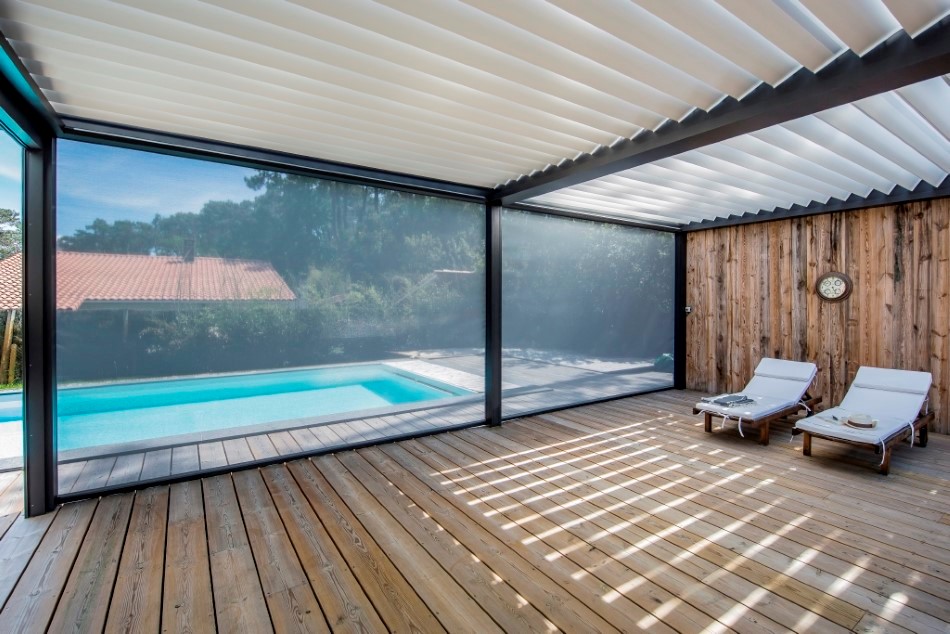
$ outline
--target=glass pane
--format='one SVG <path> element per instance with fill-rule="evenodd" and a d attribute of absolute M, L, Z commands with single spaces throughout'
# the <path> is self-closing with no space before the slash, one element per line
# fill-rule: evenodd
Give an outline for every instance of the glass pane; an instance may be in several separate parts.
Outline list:
<path fill-rule="evenodd" d="M 5 132 L 0 132 L 0 471 L 23 468 L 22 365 L 21 361 L 23 341 L 22 318 L 22 225 L 21 219 L 23 189 L 22 178 L 24 151 L 21 145 Z"/>
<path fill-rule="evenodd" d="M 384 189 L 77 142 L 61 142 L 58 155 L 57 349 L 59 482 L 63 494 L 313 450 L 347 445 L 483 420 L 484 216 L 480 205 Z"/>
<path fill-rule="evenodd" d="M 505 209 L 502 218 L 503 265 L 502 269 L 503 359 L 503 415 L 507 417 L 523 413 L 672 386 L 674 251 L 674 236 L 670 233 Z"/>

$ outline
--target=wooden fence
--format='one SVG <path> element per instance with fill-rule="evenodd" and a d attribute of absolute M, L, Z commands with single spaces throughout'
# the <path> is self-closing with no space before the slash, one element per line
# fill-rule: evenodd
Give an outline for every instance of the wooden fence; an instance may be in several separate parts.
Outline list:
<path fill-rule="evenodd" d="M 744 385 L 762 356 L 814 361 L 820 369 L 814 388 L 829 403 L 840 401 L 860 365 L 931 371 L 934 377 L 930 403 L 937 410 L 936 433 L 950 432 L 950 197 L 891 206 L 715 229 L 689 234 L 687 248 L 687 302 L 694 310 L 687 320 L 687 386 L 709 392 L 736 390 Z M 841 303 L 822 302 L 814 291 L 817 278 L 829 271 L 842 271 L 854 279 L 854 293 Z"/>

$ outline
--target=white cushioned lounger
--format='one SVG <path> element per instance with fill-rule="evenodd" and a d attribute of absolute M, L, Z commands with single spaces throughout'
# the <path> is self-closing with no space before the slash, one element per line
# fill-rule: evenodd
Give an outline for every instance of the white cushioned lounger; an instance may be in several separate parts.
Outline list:
<path fill-rule="evenodd" d="M 913 446 L 915 432 L 920 431 L 919 446 L 925 446 L 927 441 L 927 424 L 934 418 L 931 412 L 921 413 L 924 409 L 932 382 L 932 374 L 924 372 L 868 367 L 860 367 L 850 388 L 839 406 L 826 410 L 812 417 L 797 422 L 794 429 L 806 433 L 803 448 L 804 455 L 810 455 L 812 437 L 860 445 L 882 452 L 881 473 L 888 474 L 892 446 L 909 436 Z M 867 415 L 878 421 L 875 427 L 868 429 L 859 429 L 843 424 L 846 417 L 857 414 Z"/>
<path fill-rule="evenodd" d="M 704 413 L 706 431 L 711 433 L 711 416 L 723 417 L 723 426 L 727 420 L 737 420 L 740 434 L 744 436 L 743 427 L 759 428 L 759 443 L 768 445 L 769 422 L 794 414 L 802 409 L 810 410 L 821 399 L 806 397 L 806 393 L 818 370 L 814 363 L 791 361 L 764 357 L 758 365 L 752 378 L 746 386 L 735 394 L 742 394 L 754 402 L 730 407 L 702 400 L 694 406 L 694 413 Z"/>

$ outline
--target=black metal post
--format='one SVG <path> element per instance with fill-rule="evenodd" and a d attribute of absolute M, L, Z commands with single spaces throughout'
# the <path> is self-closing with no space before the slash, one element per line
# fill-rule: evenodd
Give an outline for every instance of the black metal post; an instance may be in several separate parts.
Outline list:
<path fill-rule="evenodd" d="M 686 308 L 686 262 L 687 234 L 681 232 L 674 235 L 674 378 L 674 389 L 685 389 L 686 385 L 686 321 L 687 317 Z"/>
<path fill-rule="evenodd" d="M 501 247 L 501 221 L 502 207 L 488 202 L 486 206 L 486 316 L 485 333 L 486 339 L 485 362 L 485 388 L 486 408 L 485 419 L 488 424 L 494 426 L 500 425 L 502 420 L 501 408 L 502 404 L 501 386 L 502 382 L 502 339 L 501 322 L 502 316 L 501 299 L 502 270 Z"/>
<path fill-rule="evenodd" d="M 36 516 L 54 509 L 57 483 L 55 432 L 55 369 L 55 244 L 54 211 L 55 147 L 51 136 L 41 140 L 40 147 L 25 149 L 24 178 L 24 301 L 25 344 L 23 360 L 24 366 L 24 464 L 26 483 L 25 516 Z"/>

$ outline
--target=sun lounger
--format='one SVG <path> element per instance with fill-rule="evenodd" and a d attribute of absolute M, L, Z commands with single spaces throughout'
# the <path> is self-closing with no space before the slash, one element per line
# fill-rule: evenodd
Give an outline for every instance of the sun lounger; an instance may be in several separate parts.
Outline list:
<path fill-rule="evenodd" d="M 919 434 L 916 444 L 923 448 L 927 443 L 927 426 L 935 417 L 926 404 L 932 381 L 931 373 L 869 367 L 861 367 L 840 405 L 796 423 L 795 431 L 804 433 L 803 455 L 810 456 L 812 437 L 866 447 L 883 455 L 879 467 L 881 474 L 888 475 L 892 448 L 895 444 L 909 437 L 911 445 L 915 445 L 915 435 Z M 849 425 L 852 417 L 861 421 L 850 424 L 866 425 L 868 420 L 874 421 L 872 428 L 856 428 Z"/>
<path fill-rule="evenodd" d="M 817 372 L 816 364 L 768 358 L 763 358 L 758 365 L 752 378 L 743 390 L 732 395 L 721 395 L 704 399 L 694 406 L 693 414 L 703 413 L 705 418 L 705 430 L 712 433 L 712 420 L 714 416 L 722 418 L 722 427 L 728 420 L 737 420 L 740 435 L 744 436 L 744 430 L 758 429 L 760 444 L 767 445 L 769 441 L 769 427 L 771 422 L 782 419 L 803 410 L 810 413 L 821 398 L 808 396 L 807 391 Z M 742 396 L 740 401 L 729 397 Z"/>

